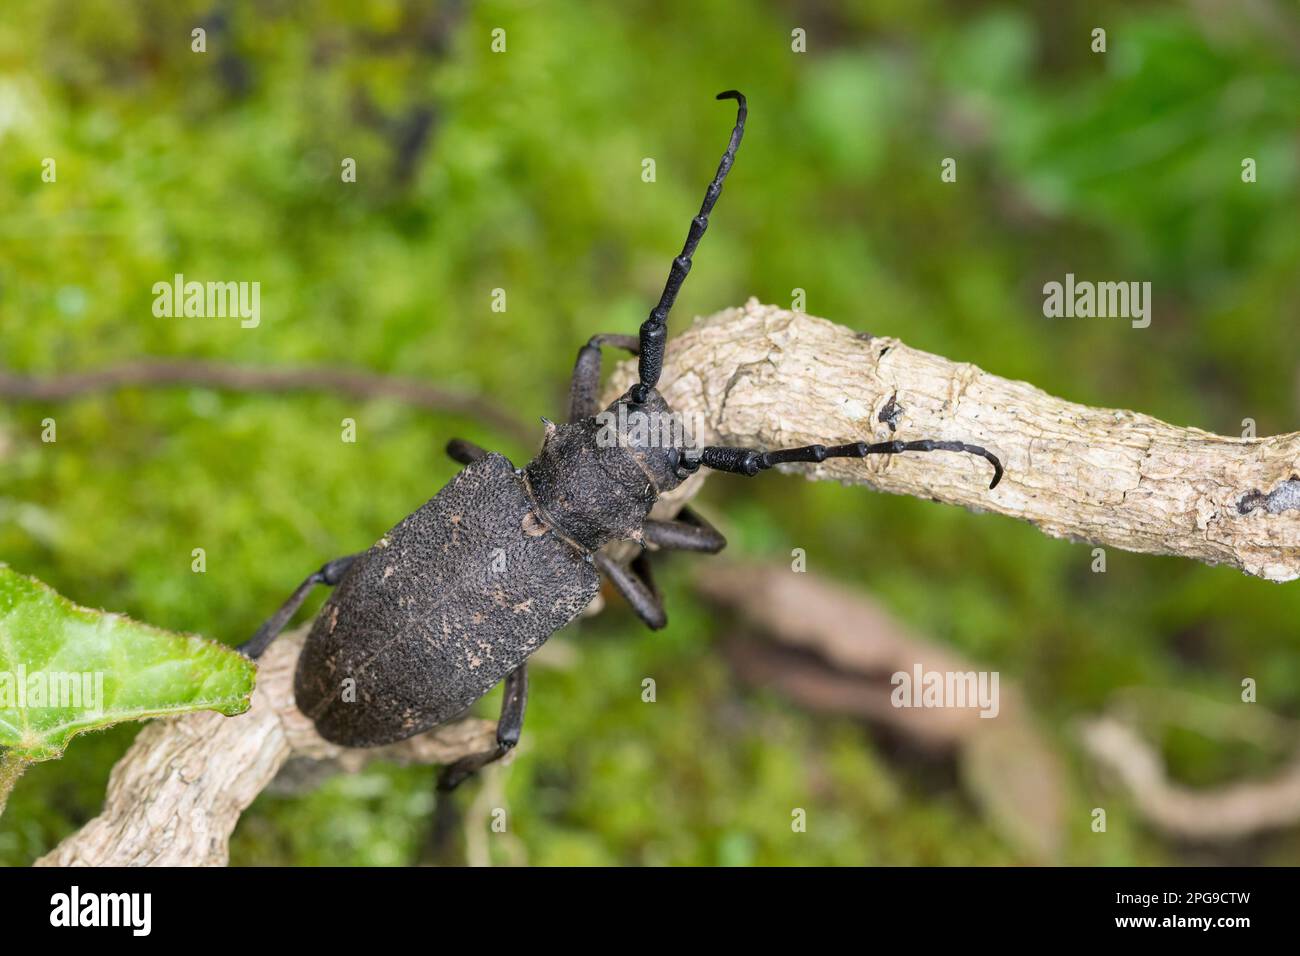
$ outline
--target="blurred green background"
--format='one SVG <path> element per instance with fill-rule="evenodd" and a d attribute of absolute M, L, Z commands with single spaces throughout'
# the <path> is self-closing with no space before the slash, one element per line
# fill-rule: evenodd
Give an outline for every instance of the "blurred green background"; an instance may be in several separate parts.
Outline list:
<path fill-rule="evenodd" d="M 808 312 L 1036 384 L 1069 400 L 1136 410 L 1230 435 L 1251 417 L 1261 436 L 1297 428 L 1300 257 L 1300 13 L 1288 2 L 978 4 L 961 0 L 806 2 L 247 3 L 9 0 L 0 27 L 0 366 L 33 374 L 85 370 L 148 356 L 192 356 L 260 366 L 346 364 L 490 396 L 528 421 L 562 415 L 574 352 L 593 332 L 634 331 L 658 293 L 733 121 L 714 93 L 735 86 L 750 97 L 744 146 L 674 314 L 675 327 L 753 296 L 785 307 L 802 287 Z M 983 819 L 952 774 L 883 747 L 870 730 L 740 686 L 714 646 L 731 625 L 691 593 L 692 557 L 660 563 L 671 625 L 652 635 L 620 603 L 559 635 L 558 666 L 534 669 L 525 739 L 516 760 L 484 784 L 511 815 L 508 838 L 488 841 L 492 861 L 543 864 L 1003 864 L 1025 859 Z M 362 549 L 451 478 L 445 440 L 462 435 L 524 462 L 534 450 L 476 420 L 326 396 L 237 396 L 196 389 L 132 390 L 59 404 L 0 404 L 0 557 L 80 602 L 237 643 L 321 560 Z M 1098 864 L 1189 862 L 1300 863 L 1297 830 L 1209 849 L 1161 839 L 1080 755 L 1070 727 L 1126 686 L 1173 689 L 1232 704 L 1246 675 L 1259 681 L 1261 708 L 1300 718 L 1300 591 L 1185 561 L 1109 551 L 1107 574 L 1092 574 L 1090 545 L 1054 540 L 1007 518 L 775 476 L 711 481 L 700 506 L 729 534 L 731 553 L 782 560 L 803 546 L 812 570 L 860 587 L 914 628 L 1019 682 L 1072 773 L 1064 862 Z M 433 769 L 378 767 L 295 798 L 264 794 L 243 819 L 231 847 L 234 864 L 399 864 L 419 861 L 432 799 Z M 109 771 L 138 729 L 130 726 L 76 740 L 63 760 L 30 769 L 0 819 L 0 863 L 27 864 L 98 811 Z M 1065 275 L 1154 282 L 1153 324 L 1042 318 L 1041 285 Z M 153 317 L 151 285 L 179 271 L 191 278 L 261 281 L 262 323 Z M 1193 732 L 1169 732 L 1159 741 L 1177 779 L 1198 786 L 1268 774 L 1285 755 L 1228 746 Z M 1108 833 L 1090 832 L 1091 807 L 1109 809 Z M 640 702 L 642 676 L 657 678 L 659 702 Z M 58 444 L 39 441 L 43 417 L 58 419 Z M 940 160 L 958 158 L 958 182 L 940 182 Z M 793 806 L 808 809 L 808 832 L 790 832 Z M 341 158 L 356 158 L 358 182 L 340 183 Z M 208 573 L 190 573 L 192 548 L 206 548 Z M 342 418 L 356 418 L 359 441 L 339 441 Z M 1258 183 L 1242 184 L 1242 158 L 1258 161 Z M 193 27 L 207 29 L 207 53 L 190 52 Z M 57 184 L 41 182 L 42 158 L 57 159 Z M 1096 26 L 1108 30 L 1106 54 L 1089 50 Z M 507 290 L 507 312 L 490 310 L 492 289 Z M 807 53 L 791 52 L 793 29 L 807 31 Z M 506 29 L 506 53 L 489 51 L 496 27 Z M 641 181 L 644 157 L 656 159 L 657 182 Z"/>

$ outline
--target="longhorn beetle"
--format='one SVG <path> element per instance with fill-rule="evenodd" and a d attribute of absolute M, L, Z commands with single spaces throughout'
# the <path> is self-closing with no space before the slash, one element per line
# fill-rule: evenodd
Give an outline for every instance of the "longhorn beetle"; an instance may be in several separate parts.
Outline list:
<path fill-rule="evenodd" d="M 465 466 L 451 482 L 365 552 L 332 560 L 308 577 L 241 649 L 253 659 L 261 655 L 318 583 L 335 587 L 313 624 L 298 662 L 294 683 L 297 704 L 327 740 L 350 746 L 378 746 L 411 737 L 461 714 L 504 678 L 504 693 L 494 749 L 460 759 L 442 770 L 438 787 L 447 791 L 515 746 L 520 737 L 527 692 L 527 658 L 594 600 L 603 573 L 650 629 L 663 628 L 667 619 L 650 574 L 643 545 L 716 554 L 726 541 L 709 523 L 686 508 L 675 521 L 647 517 L 657 498 L 702 467 L 751 477 L 778 464 L 912 452 L 950 451 L 982 456 L 993 465 L 992 489 L 1004 472 L 998 458 L 984 448 L 958 441 L 918 440 L 807 446 L 769 451 L 656 440 L 663 432 L 636 426 L 636 416 L 664 422 L 673 413 L 656 388 L 662 369 L 668 317 L 742 140 L 747 114 L 746 97 L 731 89 L 716 97 L 738 101 L 737 118 L 730 140 L 659 299 L 637 336 L 598 334 L 578 351 L 571 385 L 568 423 L 547 423 L 542 447 L 534 460 L 519 470 L 506 458 L 459 439 L 449 442 L 448 455 Z M 603 345 L 637 354 L 639 381 L 599 416 L 597 402 Z M 615 562 L 600 549 L 619 538 L 639 541 L 644 550 L 629 562 Z M 619 422 L 612 441 L 598 420 Z"/>

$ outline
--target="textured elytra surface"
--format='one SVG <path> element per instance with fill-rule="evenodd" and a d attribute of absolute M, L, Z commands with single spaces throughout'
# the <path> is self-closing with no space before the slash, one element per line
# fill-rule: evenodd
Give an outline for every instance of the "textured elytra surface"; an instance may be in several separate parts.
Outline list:
<path fill-rule="evenodd" d="M 501 455 L 491 454 L 467 467 L 426 504 L 398 524 L 352 566 L 319 613 L 299 661 L 294 685 L 297 702 L 327 740 L 351 746 L 374 746 L 405 739 L 456 716 L 482 696 L 581 611 L 597 593 L 600 576 L 575 548 L 545 526 L 512 464 Z"/>

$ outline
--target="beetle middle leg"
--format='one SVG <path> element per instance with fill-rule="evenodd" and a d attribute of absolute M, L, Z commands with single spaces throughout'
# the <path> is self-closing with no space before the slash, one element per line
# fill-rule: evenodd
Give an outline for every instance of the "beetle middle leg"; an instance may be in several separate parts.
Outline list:
<path fill-rule="evenodd" d="M 595 563 L 642 621 L 652 629 L 658 630 L 666 626 L 667 619 L 661 596 L 653 580 L 650 552 L 641 551 L 628 563 L 620 563 L 599 552 L 594 558 Z M 646 520 L 642 527 L 645 541 L 656 546 L 660 550 L 680 550 L 714 554 L 726 547 L 726 539 L 708 521 L 685 506 L 674 520 Z"/>
<path fill-rule="evenodd" d="M 463 465 L 468 465 L 486 456 L 487 452 L 478 445 L 463 439 L 453 438 L 448 443 L 445 450 L 449 457 Z"/>
<path fill-rule="evenodd" d="M 496 730 L 497 746 L 492 750 L 464 757 L 445 767 L 440 773 L 437 788 L 441 792 L 450 791 L 482 768 L 498 760 L 515 747 L 520 739 L 527 699 L 527 664 L 522 664 L 507 675 L 503 683 L 503 694 L 501 710 Z"/>
<path fill-rule="evenodd" d="M 332 560 L 307 577 L 276 612 L 258 630 L 253 637 L 235 648 L 251 659 L 257 660 L 279 634 L 318 584 L 333 586 L 339 582 L 359 554 L 354 554 Z"/>

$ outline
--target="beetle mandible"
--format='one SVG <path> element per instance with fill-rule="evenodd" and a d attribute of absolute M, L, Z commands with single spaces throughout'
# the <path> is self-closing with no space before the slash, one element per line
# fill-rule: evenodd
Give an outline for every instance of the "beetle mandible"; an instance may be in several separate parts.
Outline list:
<path fill-rule="evenodd" d="M 535 459 L 522 469 L 464 440 L 450 441 L 447 452 L 465 467 L 449 484 L 365 552 L 330 561 L 307 579 L 241 649 L 252 658 L 260 656 L 318 584 L 335 586 L 306 639 L 295 673 L 296 703 L 326 739 L 347 746 L 378 746 L 411 737 L 458 716 L 504 679 L 504 692 L 495 748 L 444 767 L 438 785 L 446 791 L 513 748 L 520 737 L 527 693 L 526 659 L 594 600 L 603 573 L 650 628 L 662 628 L 667 620 L 643 551 L 630 562 L 617 562 L 600 551 L 608 543 L 625 538 L 660 548 L 715 553 L 726 545 L 723 536 L 689 508 L 667 522 L 647 517 L 656 500 L 701 467 L 751 476 L 778 464 L 907 452 L 953 451 L 981 456 L 993 464 L 995 488 L 1004 471 L 998 458 L 980 446 L 954 441 L 921 440 L 808 446 L 768 451 L 661 440 L 666 431 L 643 423 L 669 420 L 673 413 L 656 388 L 662 369 L 668 317 L 740 145 L 747 116 L 746 98 L 734 89 L 717 95 L 738 102 L 736 126 L 659 299 L 637 335 L 597 334 L 577 352 L 567 424 L 547 423 L 543 444 Z M 603 345 L 637 354 L 639 381 L 600 415 L 597 400 Z"/>

